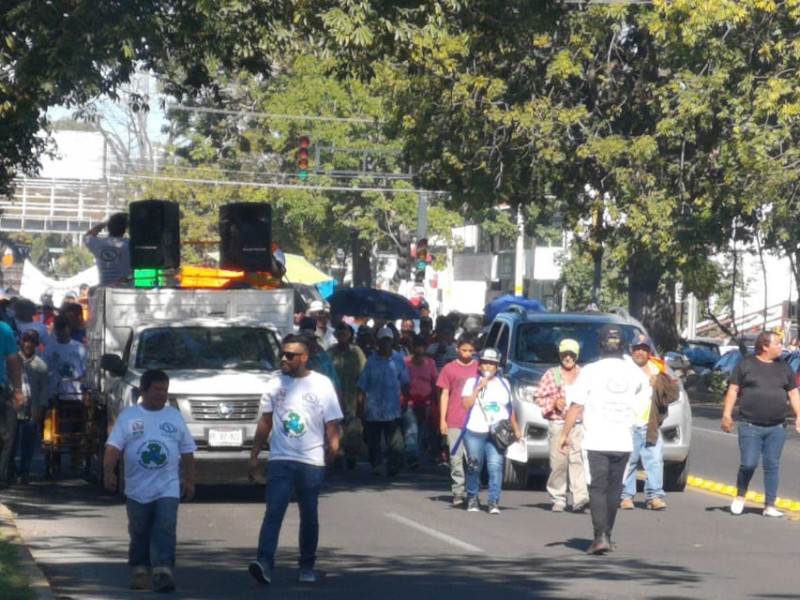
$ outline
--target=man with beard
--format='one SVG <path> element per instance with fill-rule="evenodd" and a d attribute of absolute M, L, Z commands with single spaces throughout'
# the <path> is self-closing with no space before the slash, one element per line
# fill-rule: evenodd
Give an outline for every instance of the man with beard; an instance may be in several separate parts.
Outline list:
<path fill-rule="evenodd" d="M 248 476 L 254 482 L 258 474 L 258 456 L 271 432 L 269 464 L 267 471 L 266 501 L 267 507 L 260 531 L 256 560 L 249 563 L 248 572 L 261 584 L 270 584 L 281 526 L 292 495 L 296 494 L 300 515 L 299 547 L 299 582 L 313 584 L 316 580 L 314 569 L 319 536 L 318 499 L 325 472 L 325 440 L 327 436 L 331 460 L 339 453 L 341 411 L 336 393 L 330 379 L 308 369 L 309 347 L 305 337 L 290 334 L 283 341 L 281 357 L 281 374 L 270 380 L 261 399 L 260 416 L 251 453 Z"/>

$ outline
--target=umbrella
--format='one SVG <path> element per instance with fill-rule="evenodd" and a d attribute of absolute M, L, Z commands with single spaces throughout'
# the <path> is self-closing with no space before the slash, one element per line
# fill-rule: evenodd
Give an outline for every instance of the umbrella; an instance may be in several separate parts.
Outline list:
<path fill-rule="evenodd" d="M 510 306 L 517 305 L 528 311 L 535 311 L 546 312 L 546 309 L 537 300 L 506 294 L 491 301 L 484 309 L 485 315 L 484 323 L 490 323 L 498 313 L 507 311 Z"/>
<path fill-rule="evenodd" d="M 332 313 L 340 315 L 371 317 L 389 320 L 402 319 L 416 319 L 420 317 L 416 308 L 404 297 L 388 291 L 369 288 L 346 288 L 334 292 L 328 299 Z"/>

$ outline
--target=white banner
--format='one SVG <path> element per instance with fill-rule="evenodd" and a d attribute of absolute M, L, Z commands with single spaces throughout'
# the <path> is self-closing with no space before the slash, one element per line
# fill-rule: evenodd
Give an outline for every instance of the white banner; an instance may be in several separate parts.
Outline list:
<path fill-rule="evenodd" d="M 35 266 L 29 260 L 25 260 L 20 285 L 20 296 L 27 298 L 40 305 L 43 295 L 50 295 L 56 307 L 60 306 L 64 297 L 68 294 L 78 295 L 80 285 L 85 283 L 91 287 L 99 284 L 99 274 L 96 266 L 92 266 L 84 271 L 66 279 L 56 279 L 46 276 Z"/>

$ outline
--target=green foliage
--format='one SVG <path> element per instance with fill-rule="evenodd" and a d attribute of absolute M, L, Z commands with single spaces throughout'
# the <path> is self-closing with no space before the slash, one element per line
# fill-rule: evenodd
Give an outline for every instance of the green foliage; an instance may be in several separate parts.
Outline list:
<path fill-rule="evenodd" d="M 85 247 L 80 245 L 66 247 L 62 256 L 56 261 L 55 270 L 56 275 L 63 278 L 70 277 L 94 265 L 95 263 L 93 256 Z"/>
<path fill-rule="evenodd" d="M 592 300 L 593 261 L 591 255 L 576 248 L 571 254 L 561 259 L 561 275 L 556 286 L 565 290 L 566 304 L 566 311 L 584 311 L 588 307 Z M 627 279 L 622 275 L 621 270 L 610 258 L 606 258 L 603 262 L 604 275 L 600 292 L 599 309 L 604 310 L 614 307 L 627 307 Z"/>
<path fill-rule="evenodd" d="M 0 596 L 5 600 L 33 600 L 36 596 L 29 586 L 28 578 L 21 572 L 16 545 L 12 543 L 0 536 Z"/>

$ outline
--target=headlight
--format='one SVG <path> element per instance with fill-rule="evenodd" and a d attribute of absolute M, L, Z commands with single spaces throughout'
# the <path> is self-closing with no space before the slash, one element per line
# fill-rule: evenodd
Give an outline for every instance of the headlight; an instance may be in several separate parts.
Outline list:
<path fill-rule="evenodd" d="M 537 389 L 537 385 L 530 383 L 521 382 L 514 386 L 514 393 L 517 400 L 525 402 L 533 403 Z"/>

